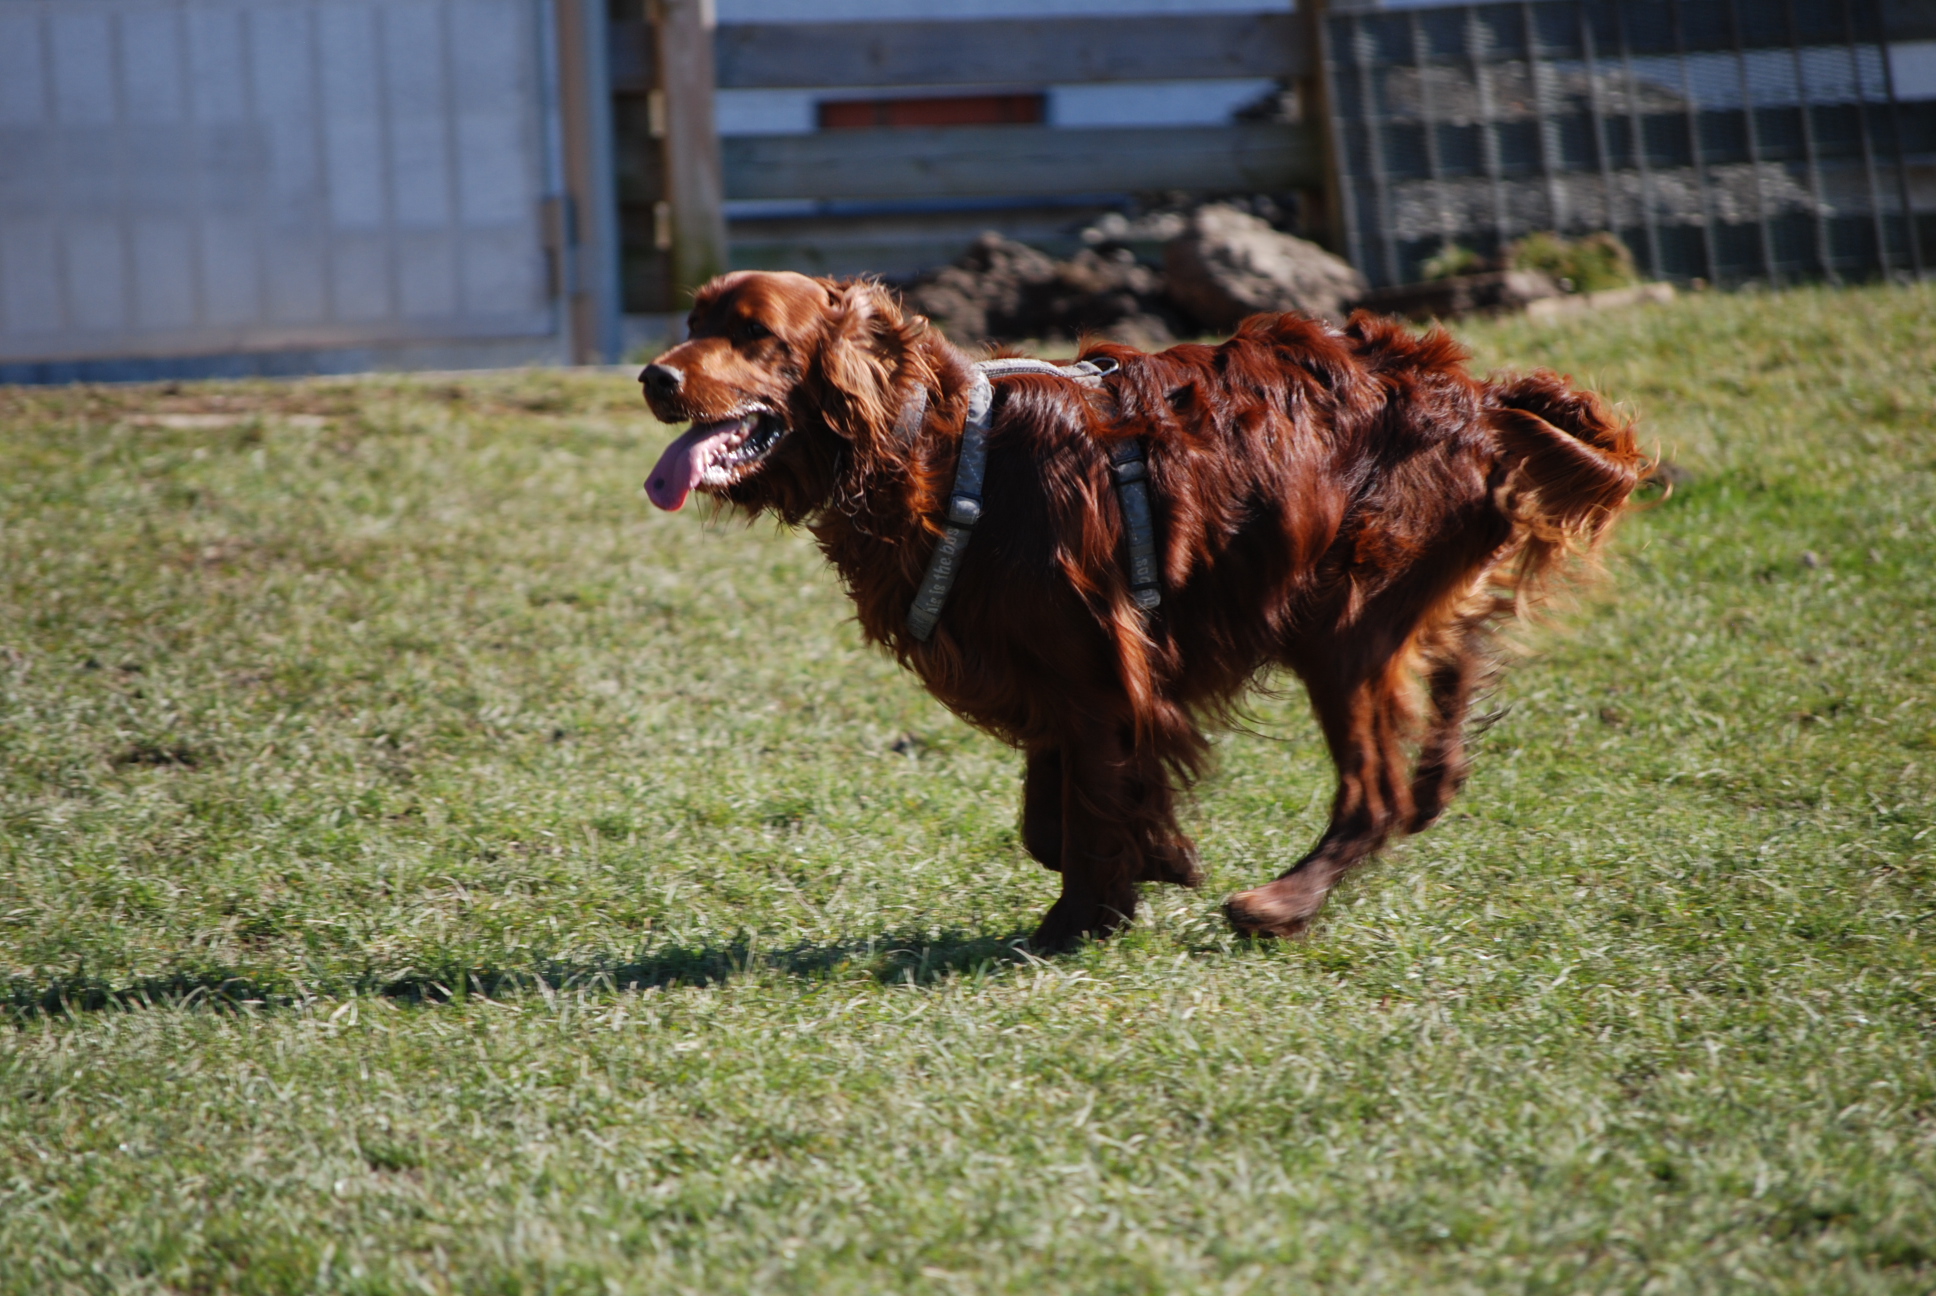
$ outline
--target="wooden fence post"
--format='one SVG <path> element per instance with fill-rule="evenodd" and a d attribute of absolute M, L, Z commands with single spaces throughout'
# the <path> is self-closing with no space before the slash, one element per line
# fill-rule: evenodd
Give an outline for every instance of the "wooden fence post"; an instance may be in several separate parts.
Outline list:
<path fill-rule="evenodd" d="M 610 120 L 611 103 L 606 60 L 607 39 L 604 0 L 557 0 L 554 9 L 557 25 L 565 190 L 546 215 L 559 277 L 558 290 L 565 303 L 570 355 L 574 364 L 611 363 L 619 359 L 620 333 L 619 233 L 616 223 Z"/>
<path fill-rule="evenodd" d="M 673 305 L 682 309 L 690 292 L 727 268 L 723 170 L 713 108 L 715 19 L 712 0 L 648 0 L 648 17 L 656 29 L 659 92 L 663 97 L 663 137 Z"/>

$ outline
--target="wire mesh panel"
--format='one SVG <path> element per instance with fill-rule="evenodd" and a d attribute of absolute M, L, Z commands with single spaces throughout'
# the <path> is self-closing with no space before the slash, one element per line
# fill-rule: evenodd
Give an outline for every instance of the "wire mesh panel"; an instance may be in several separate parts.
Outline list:
<path fill-rule="evenodd" d="M 1347 251 L 1375 285 L 1416 281 L 1424 262 L 1454 244 L 1489 257 L 1527 233 L 1614 231 L 1652 276 L 1721 282 L 1922 273 L 1936 224 L 1936 85 L 1896 86 L 1890 69 L 1917 46 L 1888 43 L 1876 0 L 1525 0 L 1400 10 L 1334 4 L 1322 24 Z"/>

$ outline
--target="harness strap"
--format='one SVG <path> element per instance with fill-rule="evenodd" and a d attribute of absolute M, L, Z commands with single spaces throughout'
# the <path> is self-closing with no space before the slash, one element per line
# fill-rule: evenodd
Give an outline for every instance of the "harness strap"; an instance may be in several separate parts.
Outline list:
<path fill-rule="evenodd" d="M 1110 458 L 1128 541 L 1131 598 L 1145 611 L 1154 610 L 1161 602 L 1152 511 L 1148 494 L 1148 471 L 1141 440 L 1125 439 L 1112 446 Z"/>
<path fill-rule="evenodd" d="M 895 434 L 903 445 L 911 447 L 921 432 L 927 409 L 929 396 L 925 384 L 916 384 L 895 425 Z"/>
<path fill-rule="evenodd" d="M 993 401 L 993 387 L 981 366 L 977 366 L 969 399 L 956 472 L 940 538 L 930 558 L 907 617 L 907 628 L 917 641 L 929 641 L 958 572 L 974 526 L 981 516 L 981 491 L 986 468 L 987 440 Z"/>
<path fill-rule="evenodd" d="M 973 528 L 982 515 L 982 494 L 993 403 L 992 379 L 1027 373 L 1048 374 L 1095 386 L 1118 367 L 1113 360 L 1081 361 L 1065 366 L 1030 358 L 1006 358 L 976 363 L 956 472 L 941 536 L 927 566 L 907 617 L 908 633 L 924 644 L 930 639 L 960 567 Z M 1148 495 L 1146 462 L 1140 440 L 1119 441 L 1111 450 L 1110 459 L 1128 540 L 1131 593 L 1136 604 L 1147 611 L 1162 601 L 1155 554 L 1153 518 Z M 896 424 L 906 442 L 918 434 L 926 406 L 925 388 L 916 393 Z"/>

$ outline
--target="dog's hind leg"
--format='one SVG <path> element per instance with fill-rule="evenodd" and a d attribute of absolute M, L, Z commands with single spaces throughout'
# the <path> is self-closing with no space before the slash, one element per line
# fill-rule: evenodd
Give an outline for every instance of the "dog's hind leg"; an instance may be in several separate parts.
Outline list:
<path fill-rule="evenodd" d="M 1488 663 L 1483 625 L 1478 617 L 1462 616 L 1447 629 L 1425 676 L 1430 710 L 1412 779 L 1413 810 L 1404 830 L 1418 833 L 1434 823 L 1464 784 L 1469 768 L 1465 744 L 1465 723 L 1474 692 L 1486 674 Z"/>
<path fill-rule="evenodd" d="M 1409 717 L 1402 675 L 1395 655 L 1388 655 L 1375 671 L 1355 679 L 1309 673 L 1305 676 L 1315 711 L 1337 765 L 1339 781 L 1329 826 L 1317 845 L 1299 863 L 1270 884 L 1230 896 L 1224 909 L 1234 928 L 1250 934 L 1286 937 L 1300 934 L 1321 909 L 1328 894 L 1345 873 L 1374 854 L 1394 831 L 1410 823 L 1415 813 L 1411 781 L 1405 777 L 1404 743 Z"/>

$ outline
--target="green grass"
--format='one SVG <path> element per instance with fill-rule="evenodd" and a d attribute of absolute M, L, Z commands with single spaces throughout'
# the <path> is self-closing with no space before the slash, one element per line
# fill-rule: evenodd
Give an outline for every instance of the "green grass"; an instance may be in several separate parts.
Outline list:
<path fill-rule="evenodd" d="M 1671 500 L 1626 524 L 1595 587 L 1529 634 L 1456 812 L 1347 883 L 1308 942 L 1256 946 L 1227 936 L 1216 903 L 1293 862 L 1322 823 L 1330 772 L 1297 694 L 1259 702 L 1256 733 L 1230 737 L 1192 815 L 1212 878 L 1200 894 L 1157 889 L 1133 934 L 1045 964 L 1013 950 L 1055 891 L 1015 839 L 1016 757 L 958 724 L 856 636 L 834 583 L 801 536 L 650 510 L 637 487 L 662 442 L 622 374 L 542 374 L 0 392 L 0 1256 L 0 1292 L 1928 1292 L 1936 1281 L 1936 657 L 1935 292 L 1880 288 L 1721 296 L 1549 326 L 1500 321 L 1467 330 L 1484 365 L 1554 364 L 1630 403 L 1686 476 Z M 156 425 L 157 414 L 229 413 L 227 426 Z"/>

